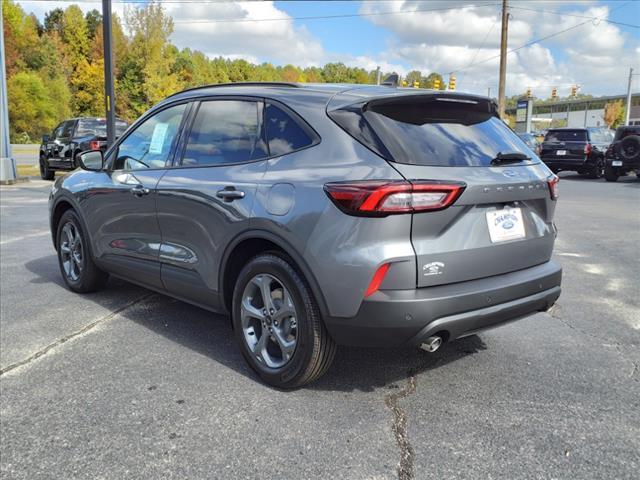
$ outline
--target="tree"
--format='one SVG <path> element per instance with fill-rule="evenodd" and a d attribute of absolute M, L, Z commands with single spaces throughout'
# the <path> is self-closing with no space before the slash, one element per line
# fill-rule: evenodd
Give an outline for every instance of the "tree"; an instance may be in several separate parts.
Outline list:
<path fill-rule="evenodd" d="M 98 28 L 102 29 L 102 15 L 97 9 L 93 9 L 88 11 L 85 16 L 85 20 L 87 28 L 89 38 L 92 39 L 95 37 Z"/>
<path fill-rule="evenodd" d="M 414 81 L 420 83 L 421 88 L 423 85 L 421 84 L 422 76 L 421 72 L 416 70 L 412 70 L 414 71 L 411 71 L 406 75 L 405 80 L 407 83 L 407 85 L 412 87 L 414 85 Z"/>
<path fill-rule="evenodd" d="M 624 122 L 626 114 L 626 110 L 621 99 L 616 101 L 605 103 L 604 114 L 603 118 L 607 126 L 614 129 Z"/>
<path fill-rule="evenodd" d="M 45 12 L 44 28 L 45 32 L 49 33 L 56 32 L 61 35 L 62 34 L 64 10 L 58 7 L 46 13 Z"/>
<path fill-rule="evenodd" d="M 100 59 L 90 63 L 84 58 L 78 65 L 75 73 L 71 79 L 71 84 L 74 92 L 73 101 L 73 110 L 77 116 L 96 116 L 101 115 L 104 110 L 104 60 Z"/>
<path fill-rule="evenodd" d="M 89 54 L 89 38 L 87 25 L 81 10 L 77 5 L 70 5 L 64 12 L 62 19 L 62 28 L 61 37 L 65 45 L 66 56 L 73 72 L 77 66 Z"/>
<path fill-rule="evenodd" d="M 10 136 L 12 140 L 22 137 L 25 133 L 34 140 L 43 133 L 52 131 L 57 119 L 53 103 L 42 80 L 35 72 L 18 72 L 7 81 L 7 87 L 11 101 L 9 102 Z"/>
<path fill-rule="evenodd" d="M 424 77 L 421 83 L 421 87 L 423 86 L 428 89 L 435 89 L 436 80 L 440 81 L 439 82 L 439 89 L 444 91 L 445 87 L 444 79 L 441 74 L 435 72 L 431 72 L 428 76 Z"/>

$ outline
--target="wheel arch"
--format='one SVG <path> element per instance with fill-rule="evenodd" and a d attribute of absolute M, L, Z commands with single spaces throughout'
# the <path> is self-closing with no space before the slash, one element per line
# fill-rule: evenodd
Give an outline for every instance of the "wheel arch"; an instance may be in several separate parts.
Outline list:
<path fill-rule="evenodd" d="M 51 209 L 50 222 L 50 226 L 53 244 L 55 249 L 57 250 L 56 238 L 59 221 L 64 213 L 69 210 L 73 210 L 82 224 L 82 227 L 88 241 L 91 245 L 91 251 L 93 251 L 93 246 L 90 232 L 84 219 L 81 210 L 74 200 L 65 195 L 56 199 Z"/>
<path fill-rule="evenodd" d="M 324 319 L 328 315 L 328 311 L 325 298 L 315 277 L 302 255 L 298 253 L 292 245 L 281 237 L 271 232 L 263 230 L 250 230 L 238 235 L 225 249 L 221 265 L 219 282 L 220 288 L 220 298 L 225 308 L 230 312 L 234 285 L 239 273 L 246 261 L 262 252 L 273 250 L 281 251 L 303 275 L 309 286 L 318 304 L 321 313 Z"/>

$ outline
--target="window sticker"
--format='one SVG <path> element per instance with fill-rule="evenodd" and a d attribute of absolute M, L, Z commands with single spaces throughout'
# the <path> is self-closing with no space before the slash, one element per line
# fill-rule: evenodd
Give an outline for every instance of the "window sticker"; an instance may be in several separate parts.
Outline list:
<path fill-rule="evenodd" d="M 168 123 L 159 123 L 155 125 L 148 151 L 152 154 L 162 154 L 162 150 L 164 145 L 166 136 L 168 129 Z"/>

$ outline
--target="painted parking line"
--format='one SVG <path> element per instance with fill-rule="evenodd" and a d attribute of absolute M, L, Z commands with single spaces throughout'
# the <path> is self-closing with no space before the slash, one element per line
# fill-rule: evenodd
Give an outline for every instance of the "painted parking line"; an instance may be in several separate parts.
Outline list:
<path fill-rule="evenodd" d="M 42 231 L 36 232 L 17 237 L 10 238 L 0 241 L 0 245 L 4 245 L 16 242 L 30 238 L 47 235 L 51 235 L 49 230 L 44 230 Z"/>

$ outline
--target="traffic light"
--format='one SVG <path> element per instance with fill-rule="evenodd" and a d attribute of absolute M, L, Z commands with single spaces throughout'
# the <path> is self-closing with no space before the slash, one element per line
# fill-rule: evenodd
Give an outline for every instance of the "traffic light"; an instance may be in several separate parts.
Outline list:
<path fill-rule="evenodd" d="M 440 78 L 435 78 L 433 82 L 433 89 L 438 90 L 440 90 L 441 84 Z"/>
<path fill-rule="evenodd" d="M 557 89 L 556 87 L 553 87 L 551 93 L 551 97 L 554 101 L 555 100 L 558 98 Z"/>
<path fill-rule="evenodd" d="M 420 84 L 420 82 L 418 81 L 414 81 L 413 83 L 413 87 L 415 88 L 419 88 Z"/>
<path fill-rule="evenodd" d="M 573 85 L 571 88 L 571 97 L 575 98 L 576 96 L 577 98 L 577 92 L 579 88 L 579 86 L 577 85 Z"/>
<path fill-rule="evenodd" d="M 448 89 L 451 90 L 455 90 L 456 88 L 456 79 L 455 75 L 451 74 L 449 77 Z"/>
<path fill-rule="evenodd" d="M 532 88 L 528 87 L 526 91 L 526 97 L 529 99 L 533 98 L 532 97 Z"/>

